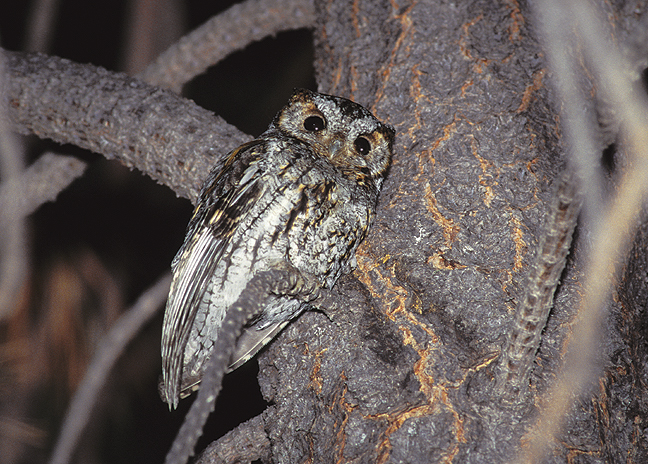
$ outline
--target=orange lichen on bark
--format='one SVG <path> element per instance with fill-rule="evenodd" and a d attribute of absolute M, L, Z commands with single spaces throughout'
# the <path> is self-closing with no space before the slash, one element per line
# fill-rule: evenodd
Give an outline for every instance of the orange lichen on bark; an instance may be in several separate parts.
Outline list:
<path fill-rule="evenodd" d="M 410 39 L 405 47 L 407 55 L 408 53 L 408 49 L 413 40 L 412 39 L 413 32 L 412 25 L 412 21 L 409 16 L 416 3 L 415 1 L 399 15 L 395 15 L 395 19 L 399 20 L 401 24 L 401 31 L 392 48 L 389 61 L 382 67 L 380 72 L 382 85 L 376 95 L 376 102 L 380 101 L 384 94 L 385 89 L 390 79 L 391 69 L 394 65 L 394 62 L 399 51 L 405 42 L 406 37 L 410 36 Z M 393 0 L 391 0 L 391 4 L 394 11 L 399 11 L 401 7 Z M 371 109 L 375 114 L 375 103 Z"/>
<path fill-rule="evenodd" d="M 412 81 L 409 88 L 410 95 L 414 101 L 416 106 L 413 112 L 416 122 L 415 124 L 411 124 L 408 130 L 408 134 L 413 144 L 416 140 L 415 131 L 422 127 L 420 110 L 418 109 L 420 99 L 425 98 L 422 92 L 422 88 L 419 77 L 420 75 L 420 71 L 418 71 L 418 63 L 412 67 Z"/>
<path fill-rule="evenodd" d="M 465 98 L 467 89 L 475 84 L 472 78 L 465 81 L 465 82 L 462 86 L 460 92 L 462 98 Z"/>
<path fill-rule="evenodd" d="M 417 318 L 408 309 L 410 300 L 415 299 L 405 287 L 396 284 L 395 265 L 385 266 L 386 261 L 378 262 L 366 254 L 358 253 L 358 276 L 377 301 L 381 301 L 384 312 L 388 318 L 398 324 L 398 329 L 403 337 L 403 344 L 411 346 L 417 353 L 419 358 L 411 368 L 419 382 L 420 388 L 426 399 L 426 404 L 401 410 L 369 415 L 365 417 L 374 420 L 385 420 L 388 424 L 378 448 L 378 463 L 387 462 L 391 452 L 390 436 L 403 425 L 407 419 L 426 416 L 434 413 L 440 406 L 450 412 L 454 418 L 454 427 L 455 443 L 446 453 L 445 461 L 450 462 L 458 450 L 458 444 L 465 441 L 463 433 L 463 422 L 448 398 L 447 388 L 457 388 L 436 382 L 427 369 L 428 365 L 434 361 L 434 354 L 440 341 L 433 329 Z M 413 326 L 422 329 L 427 336 L 418 341 L 412 330 Z"/>
<path fill-rule="evenodd" d="M 346 443 L 346 434 L 345 430 L 350 414 L 356 407 L 356 406 L 349 404 L 346 400 L 346 394 L 348 390 L 346 380 L 347 380 L 346 376 L 343 372 L 340 376 L 340 382 L 341 388 L 336 391 L 334 399 L 329 407 L 330 412 L 337 406 L 344 411 L 343 417 L 340 423 L 336 420 L 334 426 L 337 430 L 336 437 L 336 444 L 337 456 L 336 463 L 340 463 L 345 462 L 344 457 L 344 450 Z"/>
<path fill-rule="evenodd" d="M 515 217 L 511 217 L 510 221 L 512 228 L 511 232 L 512 236 L 515 246 L 515 254 L 513 266 L 513 271 L 516 272 L 521 270 L 523 266 L 522 262 L 525 251 L 527 247 L 527 242 L 523 239 L 524 233 L 522 229 L 522 225 L 519 219 Z"/>
<path fill-rule="evenodd" d="M 479 155 L 478 152 L 476 140 L 471 135 L 471 150 L 473 155 L 478 161 L 482 170 L 482 174 L 479 175 L 479 183 L 485 188 L 483 202 L 489 208 L 494 197 L 493 186 L 498 184 L 495 178 L 499 177 L 499 170 L 491 161 L 484 158 Z"/>
<path fill-rule="evenodd" d="M 362 253 L 360 248 L 356 254 L 356 258 L 358 263 L 358 270 L 356 274 L 361 282 L 368 288 L 374 298 L 381 302 L 386 309 L 385 313 L 392 321 L 395 313 L 405 310 L 408 292 L 401 287 L 398 288 L 392 284 L 391 280 L 383 277 L 381 271 L 384 270 L 381 263 L 373 259 L 370 255 Z"/>
<path fill-rule="evenodd" d="M 355 97 L 354 96 L 357 90 L 358 74 L 356 67 L 352 65 L 350 68 L 350 84 L 351 88 L 349 98 L 354 101 Z"/>
<path fill-rule="evenodd" d="M 534 74 L 532 83 L 526 86 L 525 90 L 523 93 L 521 101 L 519 106 L 516 111 L 521 112 L 527 110 L 528 107 L 532 100 L 533 94 L 542 87 L 542 81 L 546 73 L 546 69 L 541 69 Z"/>
<path fill-rule="evenodd" d="M 440 253 L 435 253 L 428 257 L 426 262 L 433 265 L 435 269 L 443 270 L 465 269 L 467 266 L 447 259 Z"/>
<path fill-rule="evenodd" d="M 313 354 L 315 359 L 313 368 L 309 377 L 310 381 L 309 385 L 313 390 L 316 394 L 320 394 L 322 390 L 323 386 L 323 380 L 320 372 L 321 370 L 321 362 L 322 356 L 329 348 L 325 348 L 320 350 L 319 350 Z M 307 344 L 306 348 L 309 352 L 309 348 Z"/>
<path fill-rule="evenodd" d="M 473 57 L 468 45 L 469 29 L 483 18 L 483 14 L 480 15 L 468 22 L 462 25 L 462 34 L 459 40 L 459 47 L 462 54 L 466 59 L 473 62 L 473 71 L 478 74 L 483 73 L 484 66 L 489 64 L 492 61 L 485 58 L 477 58 Z"/>
<path fill-rule="evenodd" d="M 441 227 L 441 231 L 443 235 L 446 248 L 451 248 L 453 242 L 460 231 L 460 227 L 452 220 L 443 216 L 439 210 L 436 198 L 433 193 L 430 184 L 426 183 L 424 190 L 424 196 L 426 203 L 427 210 L 431 213 L 435 222 Z"/>
<path fill-rule="evenodd" d="M 455 133 L 457 118 L 455 117 L 451 123 L 444 126 L 443 131 L 443 136 L 433 141 L 429 150 L 433 151 L 439 147 L 441 143 L 447 140 Z"/>
<path fill-rule="evenodd" d="M 352 6 L 352 22 L 356 33 L 356 37 L 359 38 L 361 37 L 361 32 L 360 30 L 358 17 L 359 11 L 359 0 L 354 0 Z"/>
<path fill-rule="evenodd" d="M 521 12 L 519 4 L 517 0 L 508 0 L 504 3 L 511 9 L 510 17 L 511 19 L 511 23 L 509 27 L 509 39 L 513 42 L 519 40 L 520 36 L 520 31 L 524 25 L 525 21 L 524 17 Z"/>
<path fill-rule="evenodd" d="M 332 87 L 332 91 L 333 91 L 338 88 L 342 78 L 342 68 L 343 68 L 341 59 L 338 60 L 338 65 L 335 71 L 335 75 L 333 79 Z"/>
<path fill-rule="evenodd" d="M 456 439 L 453 446 L 446 450 L 446 458 L 442 462 L 451 462 L 453 457 L 457 454 L 459 443 L 466 441 L 463 431 L 463 421 L 448 399 L 446 385 L 435 383 L 433 377 L 426 372 L 427 361 L 432 358 L 433 348 L 430 344 L 425 348 L 421 347 L 410 332 L 406 330 L 404 334 L 406 343 L 413 345 L 420 357 L 413 367 L 413 371 L 421 386 L 421 391 L 426 397 L 426 404 L 392 412 L 375 414 L 366 416 L 367 419 L 386 421 L 388 425 L 383 433 L 383 437 L 378 446 L 378 463 L 383 463 L 387 461 L 390 455 L 392 448 L 390 437 L 395 432 L 400 429 L 408 419 L 428 416 L 441 411 L 449 411 L 454 418 L 453 430 Z"/>
<path fill-rule="evenodd" d="M 398 315 L 404 317 L 407 322 L 420 328 L 427 334 L 431 343 L 438 343 L 439 341 L 437 336 L 432 329 L 415 317 L 407 309 L 409 305 L 407 301 L 417 300 L 416 295 L 410 295 L 410 291 L 400 285 L 395 285 L 396 278 L 394 268 L 396 264 L 386 267 L 386 262 L 376 262 L 370 255 L 357 253 L 358 269 L 356 273 L 359 279 L 371 293 L 373 297 L 382 302 L 386 316 L 393 321 L 399 323 L 400 321 Z M 401 331 L 405 330 L 404 326 L 398 327 Z"/>

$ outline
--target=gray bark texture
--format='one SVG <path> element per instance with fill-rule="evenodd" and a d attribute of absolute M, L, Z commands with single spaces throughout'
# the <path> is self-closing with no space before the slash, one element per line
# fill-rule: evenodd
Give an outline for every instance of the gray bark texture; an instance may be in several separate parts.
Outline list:
<path fill-rule="evenodd" d="M 557 373 L 575 319 L 582 277 L 578 246 L 568 261 L 531 377 L 531 395 L 516 404 L 506 404 L 492 392 L 496 355 L 500 352 L 546 217 L 552 183 L 565 162 L 554 97 L 526 2 L 362 2 L 330 2 L 320 7 L 315 33 L 317 78 L 321 91 L 350 96 L 396 127 L 398 133 L 394 163 L 383 191 L 376 222 L 358 254 L 359 270 L 339 282 L 333 296 L 291 325 L 260 359 L 260 382 L 263 394 L 272 405 L 264 414 L 274 462 L 376 462 L 405 463 L 452 462 L 465 463 L 500 462 L 513 460 L 541 406 L 541 396 Z M 548 462 L 644 462 L 648 457 L 646 431 L 645 310 L 645 238 L 640 233 L 633 256 L 641 262 L 626 269 L 620 295 L 611 303 L 609 323 L 601 337 L 602 377 L 582 399 L 568 415 L 566 430 L 550 447 Z M 605 6 L 618 41 L 634 26 L 629 4 Z"/>
<path fill-rule="evenodd" d="M 209 449 L 244 447 L 240 455 L 203 456 L 200 462 L 237 462 L 242 457 L 277 463 L 484 463 L 513 461 L 542 409 L 545 393 L 560 368 L 582 294 L 582 233 L 569 256 L 531 375 L 529 393 L 513 402 L 503 401 L 494 390 L 497 363 L 539 241 L 551 200 L 553 182 L 567 165 L 556 100 L 527 2 L 474 0 L 458 2 L 362 0 L 318 2 L 314 33 L 318 90 L 354 99 L 397 129 L 394 161 L 382 192 L 374 226 L 357 253 L 358 269 L 312 303 L 314 308 L 289 325 L 259 358 L 259 385 L 269 408 Z M 8 54 L 8 118 L 17 130 L 88 148 L 137 168 L 193 202 L 210 166 L 247 137 L 189 101 L 122 75 L 53 58 Z M 546 463 L 648 462 L 647 271 L 648 224 L 642 224 L 610 305 L 608 321 L 600 336 L 600 372 L 592 372 L 592 388 L 574 404 L 561 437 L 551 443 Z M 617 42 L 623 43 L 645 9 L 645 2 L 617 2 L 603 5 Z M 63 95 L 65 106 L 50 106 Z"/>

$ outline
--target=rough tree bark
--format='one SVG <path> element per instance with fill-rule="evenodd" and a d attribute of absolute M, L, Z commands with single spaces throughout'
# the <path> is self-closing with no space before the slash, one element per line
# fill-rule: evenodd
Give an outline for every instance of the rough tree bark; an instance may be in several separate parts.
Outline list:
<path fill-rule="evenodd" d="M 259 384 L 269 406 L 262 416 L 248 423 L 258 438 L 249 448 L 260 448 L 256 456 L 268 462 L 462 462 L 500 462 L 513 459 L 537 413 L 541 397 L 555 376 L 574 321 L 581 288 L 582 270 L 578 244 L 568 261 L 531 378 L 531 396 L 509 405 L 493 393 L 495 363 L 511 324 L 514 309 L 540 237 L 555 178 L 566 165 L 557 108 L 528 4 L 514 1 L 408 2 L 330 0 L 318 5 L 315 37 L 318 90 L 351 98 L 372 109 L 379 118 L 396 126 L 398 134 L 393 165 L 383 189 L 375 225 L 358 252 L 358 270 L 340 280 L 334 289 L 314 303 L 317 308 L 292 323 L 260 358 Z M 646 369 L 646 251 L 648 231 L 644 223 L 610 309 L 609 323 L 601 338 L 604 376 L 568 415 L 567 429 L 551 446 L 550 462 L 645 462 L 648 458 L 648 373 Z M 134 142 L 65 140 L 111 153 L 173 187 L 179 194 L 195 199 L 205 161 L 196 161 L 206 150 L 188 155 L 165 151 L 165 131 L 154 126 L 150 133 L 161 148 L 140 148 L 150 142 L 132 134 Z M 617 42 L 622 43 L 638 21 L 645 2 L 603 4 Z M 167 103 L 127 110 L 137 127 L 152 114 L 174 112 Z M 147 103 L 162 101 L 167 97 L 125 80 L 119 91 L 141 90 Z M 17 121 L 15 104 L 8 115 L 23 129 L 39 133 L 38 125 Z M 191 121 L 182 120 L 179 138 L 198 133 Z M 217 124 L 198 111 L 199 129 Z M 154 155 L 182 161 L 165 168 Z M 101 114 L 94 124 L 111 124 L 113 115 Z M 231 131 L 224 135 L 230 143 L 244 136 Z M 148 149 L 143 161 L 126 158 Z M 240 443 L 235 432 L 228 443 Z"/>
<path fill-rule="evenodd" d="M 499 352 L 546 214 L 551 183 L 565 163 L 556 108 L 527 3 L 511 2 L 361 2 L 329 2 L 319 10 L 315 33 L 317 78 L 322 91 L 348 95 L 369 106 L 398 129 L 395 160 L 383 193 L 376 223 L 358 254 L 359 269 L 336 286 L 337 295 L 289 327 L 261 359 L 260 382 L 265 398 L 273 404 L 264 414 L 274 462 L 499 462 L 512 459 L 537 411 L 532 402 L 505 406 L 491 391 L 495 355 Z M 646 437 L 646 342 L 640 328 L 645 326 L 644 231 L 634 248 L 638 269 L 627 268 L 619 298 L 612 303 L 608 329 L 601 344 L 606 373 L 596 388 L 577 404 L 559 441 L 551 444 L 550 462 L 643 462 L 648 456 Z M 543 339 L 532 379 L 532 393 L 541 394 L 554 377 L 572 327 L 581 288 L 581 264 L 575 252 L 564 275 Z M 622 42 L 642 8 L 620 2 L 604 6 L 618 42 Z"/>
<path fill-rule="evenodd" d="M 529 29 L 528 12 L 513 3 L 463 2 L 456 4 L 359 2 L 351 16 L 346 3 L 330 3 L 319 12 L 316 32 L 318 81 L 323 91 L 348 95 L 369 106 L 398 129 L 396 155 L 372 232 L 358 253 L 359 271 L 338 284 L 339 298 L 319 307 L 327 314 L 310 313 L 288 329 L 261 360 L 261 391 L 275 405 L 265 413 L 276 462 L 297 462 L 311 456 L 314 462 L 348 461 L 369 462 L 499 462 L 518 446 L 531 410 L 511 414 L 486 393 L 493 376 L 476 374 L 489 370 L 502 344 L 527 266 L 539 236 L 553 179 L 563 163 L 557 135 L 558 131 L 537 39 Z M 561 294 L 567 309 L 574 300 L 567 285 Z"/>

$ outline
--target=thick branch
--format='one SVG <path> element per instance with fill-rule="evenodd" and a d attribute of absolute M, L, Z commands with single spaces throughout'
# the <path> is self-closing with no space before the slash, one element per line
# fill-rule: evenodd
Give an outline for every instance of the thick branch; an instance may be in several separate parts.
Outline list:
<path fill-rule="evenodd" d="M 178 195 L 194 201 L 198 195 L 199 187 L 211 168 L 221 162 L 224 154 L 250 138 L 225 122 L 221 118 L 172 92 L 154 87 L 120 73 L 111 72 L 99 67 L 78 64 L 64 59 L 37 54 L 5 52 L 8 77 L 6 96 L 7 116 L 13 129 L 24 134 L 33 134 L 62 143 L 70 143 L 120 161 L 126 166 L 138 169 L 159 182 L 172 188 Z"/>
<path fill-rule="evenodd" d="M 24 168 L 24 152 L 4 120 L 0 120 L 0 172 L 3 182 L 4 199 L 0 216 L 0 319 L 13 312 L 14 302 L 27 271 L 25 258 L 27 246 L 24 221 L 20 211 L 20 198 L 18 194 L 18 179 L 21 175 Z M 8 79 L 6 57 L 0 52 L 0 98 L 5 98 L 8 92 Z M 5 112 L 0 109 L 0 117 Z"/>

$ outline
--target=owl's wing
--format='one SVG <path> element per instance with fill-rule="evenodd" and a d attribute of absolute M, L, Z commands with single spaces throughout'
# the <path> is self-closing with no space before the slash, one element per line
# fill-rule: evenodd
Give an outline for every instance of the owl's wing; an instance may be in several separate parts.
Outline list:
<path fill-rule="evenodd" d="M 162 340 L 163 377 L 162 394 L 167 403 L 176 407 L 181 386 L 184 351 L 197 313 L 211 279 L 226 247 L 235 231 L 240 221 L 260 197 L 263 189 L 258 181 L 261 175 L 258 165 L 258 151 L 253 149 L 261 142 L 253 141 L 240 147 L 231 154 L 225 168 L 217 175 L 211 176 L 201 194 L 201 199 L 188 228 L 188 233 L 184 243 L 172 263 L 173 279 L 165 312 Z M 236 157 L 248 158 L 245 170 L 233 173 L 231 161 Z M 230 187 L 223 195 L 214 197 L 214 191 L 224 188 L 222 184 Z"/>

